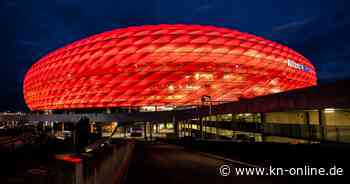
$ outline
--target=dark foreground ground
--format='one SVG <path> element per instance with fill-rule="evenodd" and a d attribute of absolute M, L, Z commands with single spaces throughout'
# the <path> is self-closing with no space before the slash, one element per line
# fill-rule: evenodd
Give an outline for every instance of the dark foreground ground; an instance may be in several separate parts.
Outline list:
<path fill-rule="evenodd" d="M 229 162 L 195 151 L 190 150 L 177 146 L 168 144 L 156 143 L 137 143 L 131 160 L 126 179 L 126 184 L 147 183 L 167 183 L 171 184 L 196 183 L 204 184 L 223 183 L 242 183 L 246 184 L 253 183 L 300 183 L 300 179 L 288 177 L 283 178 L 279 177 L 253 176 L 248 177 L 246 176 L 231 176 L 224 177 L 219 174 L 219 169 L 221 165 L 226 164 L 230 165 L 231 168 L 236 167 L 248 167 L 246 166 Z"/>
<path fill-rule="evenodd" d="M 59 142 L 50 140 L 46 137 L 40 139 L 39 141 L 37 137 L 31 136 L 33 137 L 14 137 L 10 139 L 19 139 L 9 145 L 0 144 L 0 184 L 30 184 L 53 183 L 49 180 L 55 170 L 55 165 L 53 156 L 55 153 L 59 153 L 66 150 L 68 146 L 64 143 L 59 143 Z"/>
<path fill-rule="evenodd" d="M 315 158 L 313 165 L 326 167 L 330 164 L 339 165 L 347 169 L 349 152 L 342 146 L 333 147 L 312 145 L 300 145 L 302 146 L 267 144 L 243 144 L 207 141 L 203 142 L 199 141 L 191 142 L 182 141 L 181 144 L 174 142 L 174 143 L 115 140 L 109 145 L 96 152 L 82 156 L 84 169 L 79 183 L 103 184 L 114 183 L 113 177 L 121 176 L 118 183 L 137 184 L 155 184 L 159 183 L 166 184 L 178 184 L 189 183 L 193 184 L 220 183 L 241 183 L 245 184 L 254 183 L 340 183 L 336 181 L 345 180 L 349 171 L 345 169 L 345 176 L 318 177 L 304 176 L 234 176 L 234 168 L 248 168 L 247 163 L 265 167 L 269 164 L 286 167 L 301 166 L 305 165 L 310 158 Z M 44 184 L 48 183 L 59 184 L 77 183 L 75 179 L 70 178 L 75 170 L 62 167 L 52 156 L 65 150 L 68 144 L 48 141 L 44 144 L 32 144 L 19 148 L 15 151 L 0 154 L 0 183 L 22 184 L 27 183 Z M 219 168 L 226 163 L 231 169 L 230 175 L 225 177 L 220 175 Z M 135 145 L 133 151 L 127 152 L 124 145 Z"/>

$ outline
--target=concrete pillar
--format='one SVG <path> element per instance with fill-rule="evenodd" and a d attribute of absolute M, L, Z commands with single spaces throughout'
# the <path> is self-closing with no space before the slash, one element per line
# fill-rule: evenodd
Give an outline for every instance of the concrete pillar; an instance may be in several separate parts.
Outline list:
<path fill-rule="evenodd" d="M 216 136 L 217 141 L 219 138 L 219 134 L 220 134 L 218 126 L 219 126 L 218 122 L 219 124 L 218 119 L 218 115 L 216 115 L 216 120 L 214 124 L 215 124 Z"/>
<path fill-rule="evenodd" d="M 149 122 L 149 126 L 150 132 L 149 130 L 150 134 L 150 140 L 152 140 L 153 136 L 152 138 L 153 128 L 153 123 L 151 122 Z"/>
<path fill-rule="evenodd" d="M 341 132 L 337 126 L 336 128 L 336 140 L 338 143 L 341 142 L 341 137 L 340 136 Z"/>
<path fill-rule="evenodd" d="M 191 131 L 190 124 L 190 120 L 188 120 L 187 123 L 187 131 L 188 129 L 187 133 L 188 131 L 188 136 L 191 136 Z"/>
<path fill-rule="evenodd" d="M 76 153 L 77 151 L 77 139 L 76 130 L 74 127 L 72 132 L 73 140 L 73 152 Z"/>
<path fill-rule="evenodd" d="M 260 113 L 260 119 L 262 131 L 261 129 L 261 136 L 263 143 L 265 140 L 265 131 L 266 117 L 266 113 Z"/>
<path fill-rule="evenodd" d="M 190 121 L 188 119 L 187 124 L 187 136 L 190 136 Z"/>
<path fill-rule="evenodd" d="M 54 135 L 54 122 L 52 120 L 50 125 L 51 131 L 51 135 Z M 36 129 L 35 130 L 36 132 Z"/>
<path fill-rule="evenodd" d="M 307 138 L 309 141 L 310 143 L 312 140 L 312 133 L 310 121 L 310 113 L 307 111 L 305 111 L 305 120 L 306 128 L 307 129 L 303 130 L 303 134 L 305 133 L 307 134 Z M 305 132 L 306 131 L 308 132 Z"/>
<path fill-rule="evenodd" d="M 204 138 L 203 129 L 203 118 L 201 115 L 200 120 L 200 138 L 203 139 Z"/>
<path fill-rule="evenodd" d="M 156 134 L 159 134 L 159 123 L 156 123 L 155 127 L 156 125 Z"/>
<path fill-rule="evenodd" d="M 46 132 L 46 123 L 44 121 L 43 126 L 43 132 Z"/>
<path fill-rule="evenodd" d="M 144 122 L 144 139 L 147 140 L 147 122 Z"/>
<path fill-rule="evenodd" d="M 185 137 L 186 135 L 185 122 L 186 121 L 181 121 L 181 127 L 182 133 L 182 137 Z"/>
<path fill-rule="evenodd" d="M 262 124 L 266 123 L 266 113 L 260 113 L 260 120 Z"/>
<path fill-rule="evenodd" d="M 62 124 L 62 133 L 64 136 L 65 125 L 63 121 Z"/>
<path fill-rule="evenodd" d="M 184 121 L 186 120 L 182 121 L 182 127 L 183 137 L 187 136 L 186 135 L 186 129 L 185 125 L 186 121 Z"/>
<path fill-rule="evenodd" d="M 177 139 L 179 136 L 179 127 L 178 120 L 177 122 L 174 115 L 172 119 L 174 129 L 174 133 L 175 133 Z"/>
<path fill-rule="evenodd" d="M 192 136 L 192 121 L 190 119 L 189 126 L 189 130 L 190 132 L 189 131 L 191 138 Z"/>
<path fill-rule="evenodd" d="M 183 122 L 181 121 L 180 120 L 179 125 L 180 137 L 183 137 Z"/>
<path fill-rule="evenodd" d="M 206 133 L 207 130 L 207 126 L 206 128 L 207 125 L 207 122 L 205 121 L 203 121 L 203 138 L 205 139 L 207 135 L 207 131 Z"/>
<path fill-rule="evenodd" d="M 323 141 L 325 141 L 326 137 L 326 129 L 325 114 L 324 109 L 318 109 L 318 117 L 319 121 L 320 133 L 320 139 L 321 143 Z"/>

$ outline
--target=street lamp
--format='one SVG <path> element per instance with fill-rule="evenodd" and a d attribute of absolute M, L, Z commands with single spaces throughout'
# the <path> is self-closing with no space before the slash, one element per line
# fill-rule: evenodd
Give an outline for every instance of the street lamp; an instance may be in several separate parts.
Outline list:
<path fill-rule="evenodd" d="M 207 95 L 203 95 L 201 98 L 202 104 L 205 105 L 205 103 L 209 102 L 209 120 L 212 121 L 211 114 L 212 116 L 212 103 L 211 96 Z M 202 128 L 203 129 L 203 121 L 202 119 L 201 124 Z M 202 139 L 203 137 L 203 132 L 204 131 L 202 130 L 201 135 Z"/>
<path fill-rule="evenodd" d="M 211 96 L 205 95 L 203 95 L 201 99 L 203 105 L 207 102 L 209 102 L 209 114 L 211 117 L 212 111 L 212 103 Z"/>
<path fill-rule="evenodd" d="M 219 104 L 222 103 L 226 103 L 231 101 L 215 101 L 211 100 L 211 96 L 207 95 L 203 95 L 201 98 L 202 104 L 204 107 L 205 103 L 208 103 L 209 101 L 209 121 L 212 121 L 212 103 L 215 102 Z M 219 139 L 219 131 L 218 124 L 219 123 L 215 122 L 216 134 L 216 139 Z M 203 128 L 203 121 L 201 121 L 201 125 Z M 201 136 L 203 139 L 203 132 L 201 132 Z M 217 119 L 216 121 L 218 121 Z"/>

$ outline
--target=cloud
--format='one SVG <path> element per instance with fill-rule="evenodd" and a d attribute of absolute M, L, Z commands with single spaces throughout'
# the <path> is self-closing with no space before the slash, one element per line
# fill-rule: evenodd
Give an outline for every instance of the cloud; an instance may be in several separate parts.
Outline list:
<path fill-rule="evenodd" d="M 309 18 L 302 20 L 295 21 L 280 25 L 273 27 L 272 30 L 273 32 L 277 32 L 288 31 L 292 29 L 298 29 L 305 26 L 306 25 L 310 23 L 314 20 L 318 18 L 316 17 L 313 17 Z"/>

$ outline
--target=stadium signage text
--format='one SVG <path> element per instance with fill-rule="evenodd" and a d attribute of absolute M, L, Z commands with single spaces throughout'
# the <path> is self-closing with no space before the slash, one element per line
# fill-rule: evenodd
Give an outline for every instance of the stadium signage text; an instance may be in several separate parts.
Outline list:
<path fill-rule="evenodd" d="M 310 70 L 309 68 L 301 64 L 296 63 L 294 60 L 288 59 L 287 61 L 287 65 L 290 67 L 300 70 L 303 70 L 305 72 L 309 72 Z"/>

